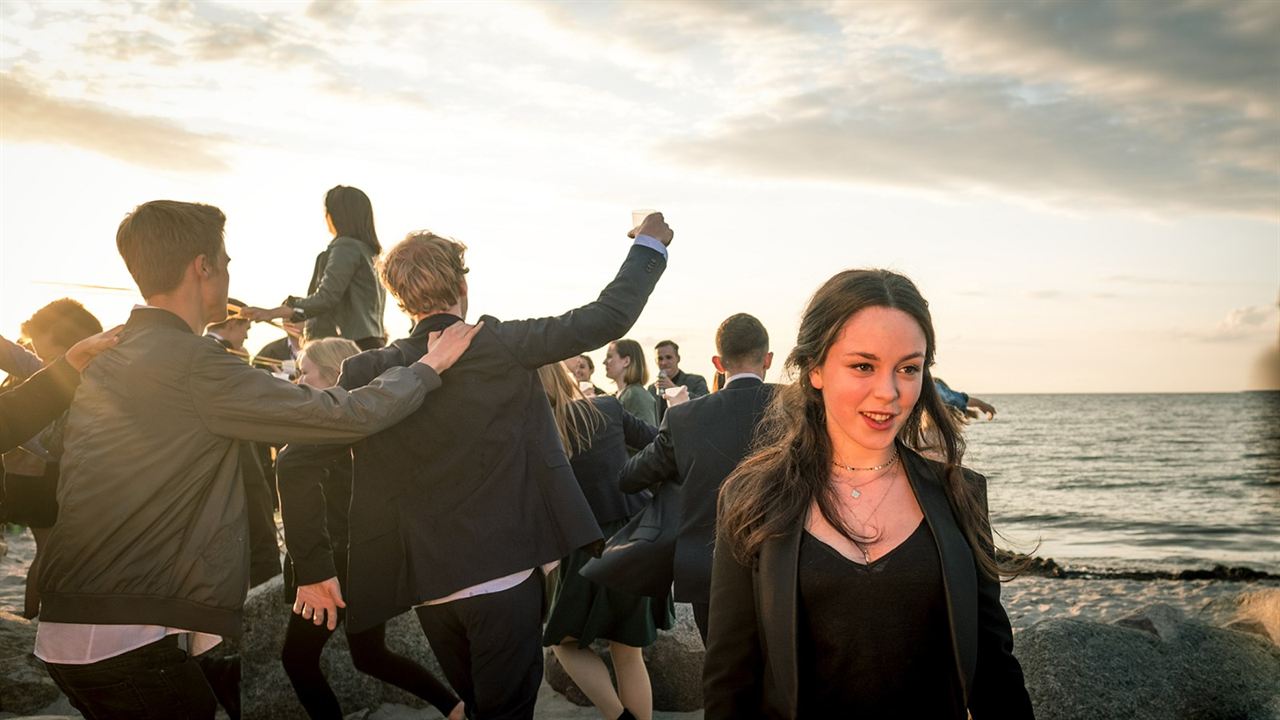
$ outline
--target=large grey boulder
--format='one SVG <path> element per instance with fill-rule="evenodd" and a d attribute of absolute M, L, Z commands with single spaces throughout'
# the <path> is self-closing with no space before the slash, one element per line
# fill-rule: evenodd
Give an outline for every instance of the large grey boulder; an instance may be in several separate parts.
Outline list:
<path fill-rule="evenodd" d="M 1274 720 L 1280 717 L 1280 648 L 1262 636 L 1190 622 L 1177 610 L 1165 605 L 1153 605 L 1108 625 L 1069 619 L 1045 620 L 1018 634 L 1015 644 L 1038 720 L 1121 718 L 1128 720 Z"/>
<path fill-rule="evenodd" d="M 291 608 L 283 599 L 283 579 L 278 576 L 251 590 L 245 605 L 244 634 L 240 649 L 242 660 L 242 708 L 244 717 L 256 720 L 306 720 L 306 715 L 284 671 L 280 658 Z M 428 707 L 426 703 L 412 694 L 355 671 L 341 625 L 327 643 L 321 659 L 321 668 L 340 703 L 345 715 L 375 710 L 384 703 L 393 703 L 418 708 Z M 415 615 L 410 612 L 393 619 L 387 626 L 386 641 L 390 649 L 423 665 L 443 681 L 444 676 L 426 641 Z M 427 717 L 439 717 L 432 710 Z"/>
<path fill-rule="evenodd" d="M 656 642 L 643 651 L 653 690 L 654 709 L 659 711 L 686 712 L 702 708 L 702 670 L 705 651 L 694 620 L 691 605 L 676 604 L 676 623 L 671 631 L 660 631 Z M 552 651 L 548 648 L 545 675 L 546 683 L 577 705 L 586 706 L 591 704 L 556 659 Z M 607 642 L 598 641 L 591 647 L 604 659 L 612 675 L 612 665 Z"/>

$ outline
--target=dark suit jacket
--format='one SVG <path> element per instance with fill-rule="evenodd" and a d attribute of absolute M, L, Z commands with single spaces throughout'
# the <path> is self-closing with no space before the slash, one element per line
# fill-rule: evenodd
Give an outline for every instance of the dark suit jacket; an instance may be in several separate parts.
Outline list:
<path fill-rule="evenodd" d="M 0 394 L 0 452 L 11 450 L 28 440 L 54 421 L 69 408 L 76 389 L 80 382 L 80 374 L 63 358 L 59 358 L 47 367 L 34 374 L 24 382 Z"/>
<path fill-rule="evenodd" d="M 652 442 L 658 430 L 625 411 L 616 397 L 592 397 L 590 401 L 604 416 L 606 422 L 593 433 L 590 444 L 584 448 L 574 444 L 571 467 L 598 523 L 602 525 L 629 518 L 644 507 L 645 499 L 639 495 L 622 493 L 618 483 L 619 474 L 628 457 L 627 448 L 643 448 Z"/>
<path fill-rule="evenodd" d="M 360 632 L 401 613 L 413 605 L 449 595 L 461 589 L 563 558 L 572 550 L 600 540 L 602 535 L 564 452 L 537 371 L 541 365 L 569 358 L 625 335 L 637 319 L 666 264 L 659 252 L 633 245 L 618 274 L 596 301 L 558 317 L 506 322 L 487 316 L 467 352 L 448 372 L 447 384 L 407 419 L 354 445 L 355 468 L 350 516 L 348 632 Z M 389 367 L 413 363 L 426 352 L 428 334 L 456 322 L 452 315 L 436 315 L 419 321 L 410 337 L 347 359 L 338 385 L 348 388 L 361 386 Z M 297 562 L 298 583 L 310 583 L 333 576 L 331 563 L 318 578 Z"/>
<path fill-rule="evenodd" d="M 348 548 L 348 515 L 352 486 L 352 464 L 350 450 L 344 446 L 331 459 L 306 451 L 308 446 L 295 446 L 283 449 L 277 458 L 276 467 L 282 515 L 288 552 L 284 566 L 285 602 L 294 602 L 298 580 L 298 567 L 310 569 L 313 576 L 303 581 L 309 583 L 337 576 L 345 595 L 348 582 L 347 568 Z M 333 573 L 317 579 L 315 574 Z"/>
<path fill-rule="evenodd" d="M 675 600 L 682 602 L 709 602 L 712 558 L 715 536 L 716 506 L 720 485 L 747 453 L 760 418 L 776 387 L 753 378 L 743 378 L 734 381 L 719 392 L 671 408 L 663 420 L 655 441 L 628 461 L 619 481 L 624 491 L 635 492 L 664 481 L 681 486 L 681 515 L 674 559 Z"/>
<path fill-rule="evenodd" d="M 705 378 L 699 375 L 679 371 L 672 379 L 674 385 L 687 387 L 690 401 L 710 394 Z M 656 381 L 648 386 L 649 393 L 655 396 L 658 402 L 658 417 L 660 422 L 668 408 L 668 404 L 662 390 L 658 390 Z"/>
<path fill-rule="evenodd" d="M 76 389 L 80 383 L 80 374 L 63 358 L 59 358 L 47 367 L 33 374 L 24 382 L 0 393 L 0 453 L 14 449 L 57 420 L 70 406 Z M 47 527 L 53 524 L 57 508 L 54 496 L 58 474 L 58 464 L 48 463 L 44 477 L 38 478 L 5 475 L 3 460 L 0 456 L 0 517 L 0 521 L 18 521 L 37 527 Z"/>
<path fill-rule="evenodd" d="M 754 568 L 738 563 L 730 552 L 716 552 L 712 584 L 709 633 L 704 671 L 705 719 L 796 718 L 798 710 L 797 571 L 802 523 L 790 532 L 763 544 Z M 1020 665 L 1012 653 L 1012 630 L 1000 600 L 999 582 L 982 578 L 976 568 L 973 551 L 960 530 L 943 487 L 943 466 L 899 445 L 909 479 L 936 542 L 941 559 L 957 669 L 965 702 L 975 720 L 987 718 L 1031 718 L 1033 713 Z M 966 471 L 966 479 L 985 488 L 985 477 Z"/>

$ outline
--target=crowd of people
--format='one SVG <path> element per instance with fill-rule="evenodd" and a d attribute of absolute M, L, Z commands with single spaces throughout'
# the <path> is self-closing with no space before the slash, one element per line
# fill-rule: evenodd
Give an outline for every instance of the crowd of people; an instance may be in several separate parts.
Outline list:
<path fill-rule="evenodd" d="M 962 467 L 964 415 L 996 409 L 931 377 L 936 338 L 927 303 L 909 278 L 884 270 L 843 270 L 819 288 L 803 311 L 785 385 L 764 382 L 774 360 L 766 327 L 751 314 L 733 313 L 715 331 L 714 381 L 683 371 L 677 342 L 658 342 L 652 383 L 645 348 L 627 337 L 667 266 L 674 233 L 660 212 L 634 226 L 619 272 L 594 301 L 550 318 L 469 321 L 466 246 L 425 230 L 383 249 L 366 193 L 340 185 L 325 195 L 325 220 L 332 239 L 316 259 L 308 293 L 263 309 L 230 298 L 223 212 L 209 205 L 158 200 L 135 207 L 118 227 L 117 247 L 144 300 L 123 325 L 106 330 L 79 303 L 63 299 L 38 312 L 22 329 L 31 351 L 0 338 L 0 368 L 11 376 L 0 396 L 0 452 L 22 446 L 21 464 L 4 467 L 3 519 L 32 527 L 39 548 L 28 578 L 26 614 L 40 619 L 33 653 L 85 718 L 213 718 L 218 705 L 240 717 L 238 659 L 210 650 L 241 633 L 246 591 L 283 572 L 291 612 L 280 659 L 308 717 L 341 719 L 345 710 L 320 669 L 321 650 L 341 625 L 356 670 L 411 692 L 450 718 L 533 718 L 548 647 L 605 720 L 653 717 L 652 692 L 642 650 L 674 623 L 674 602 L 690 603 L 705 649 L 705 717 L 719 719 L 896 715 L 947 718 L 1032 717 L 1004 610 L 982 476 Z M 412 609 L 443 672 L 444 679 L 385 645 L 386 622 Z M 414 322 L 409 336 L 388 341 L 382 322 L 387 293 Z M 275 324 L 286 336 L 250 357 L 243 344 L 252 322 Z M 590 351 L 601 349 L 613 394 L 596 385 Z M 277 508 L 283 524 L 284 564 L 275 532 Z M 592 646 L 607 642 L 613 674 Z"/>

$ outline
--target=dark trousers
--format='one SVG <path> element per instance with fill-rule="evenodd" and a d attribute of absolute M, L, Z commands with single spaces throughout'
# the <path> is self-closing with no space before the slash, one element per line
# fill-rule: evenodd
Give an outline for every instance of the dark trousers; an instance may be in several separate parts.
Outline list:
<path fill-rule="evenodd" d="M 542 573 L 536 569 L 532 576 L 513 588 L 501 592 L 466 598 L 439 605 L 417 607 L 417 614 L 425 634 L 450 683 L 466 704 L 469 716 L 481 720 L 528 720 L 532 718 L 543 671 L 541 628 L 543 602 Z"/>
<path fill-rule="evenodd" d="M 343 715 L 339 702 L 320 669 L 320 658 L 324 646 L 333 632 L 323 624 L 319 626 L 291 612 L 282 653 L 282 663 L 293 687 L 308 716 L 314 720 L 341 720 Z M 358 671 L 403 689 L 430 703 L 446 717 L 458 703 L 458 698 L 428 670 L 410 659 L 391 652 L 385 645 L 385 623 L 360 633 L 346 635 L 353 665 Z"/>
<path fill-rule="evenodd" d="M 88 720 L 211 720 L 215 715 L 217 700 L 199 665 L 179 647 L 175 636 L 170 636 L 124 654 L 86 665 L 45 664 L 49 674 L 73 705 Z"/>
<path fill-rule="evenodd" d="M 695 622 L 705 648 L 708 636 L 709 620 L 709 603 L 700 603 L 696 602 L 691 604 L 694 616 Z"/>

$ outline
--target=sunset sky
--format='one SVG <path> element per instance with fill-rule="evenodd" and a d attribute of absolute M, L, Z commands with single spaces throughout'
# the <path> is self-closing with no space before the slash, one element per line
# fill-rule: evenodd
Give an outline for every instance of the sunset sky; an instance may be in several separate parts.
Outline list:
<path fill-rule="evenodd" d="M 769 328 L 779 360 L 790 350 L 803 303 L 822 281 L 844 267 L 885 266 L 910 274 L 930 301 L 939 335 L 938 375 L 971 393 L 1231 391 L 1280 384 L 1280 5 L 1273 2 L 830 3 L 614 2 L 4 2 L 0 3 L 0 334 L 16 338 L 19 324 L 47 301 L 67 295 L 80 299 L 107 324 L 124 321 L 135 294 L 73 286 L 133 287 L 113 244 L 116 225 L 135 204 L 161 198 L 209 202 L 226 211 L 232 295 L 265 307 L 305 291 L 314 257 L 328 242 L 321 201 L 333 184 L 357 185 L 371 195 L 383 245 L 427 227 L 467 243 L 472 311 L 508 319 L 558 313 L 594 298 L 624 257 L 632 208 L 661 208 L 676 231 L 669 268 L 631 336 L 647 347 L 667 336 L 681 343 L 685 369 L 709 374 L 715 327 L 730 313 L 752 312 Z M 402 336 L 409 322 L 392 307 L 387 331 Z M 252 347 L 278 336 L 266 327 L 254 329 Z"/>

